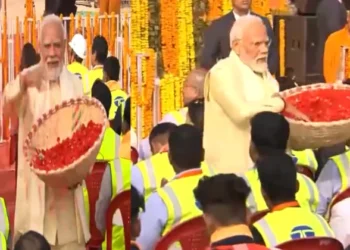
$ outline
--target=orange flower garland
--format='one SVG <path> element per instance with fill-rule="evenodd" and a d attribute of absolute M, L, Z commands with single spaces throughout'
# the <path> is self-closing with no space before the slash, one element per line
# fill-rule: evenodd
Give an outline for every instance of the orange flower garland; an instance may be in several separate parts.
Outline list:
<path fill-rule="evenodd" d="M 280 61 L 279 70 L 280 76 L 285 76 L 285 20 L 281 19 L 280 21 L 279 19 L 279 53 Z"/>
<path fill-rule="evenodd" d="M 109 51 L 110 51 L 112 56 L 116 56 L 115 49 L 115 39 L 117 36 L 117 28 L 116 21 L 117 17 L 114 12 L 112 12 L 111 17 L 110 27 L 111 27 L 109 34 Z M 124 43 L 126 42 L 124 37 Z M 125 57 L 124 54 L 123 57 Z M 120 18 L 119 20 L 121 21 Z"/>
<path fill-rule="evenodd" d="M 95 13 L 94 17 L 93 32 L 93 37 L 95 37 L 99 35 L 100 35 L 100 25 L 98 13 Z"/>
<path fill-rule="evenodd" d="M 344 75 L 345 79 L 350 79 L 350 49 L 348 48 L 344 48 L 345 50 L 344 61 L 345 59 Z M 343 63 L 344 62 L 340 62 L 342 66 Z M 343 80 L 342 78 L 341 80 Z"/>
<path fill-rule="evenodd" d="M 16 27 L 15 44 L 15 75 L 17 75 L 20 71 L 20 66 L 21 50 L 20 35 L 21 31 L 20 26 L 19 17 L 16 17 Z"/>
<path fill-rule="evenodd" d="M 208 8 L 208 13 L 207 17 L 209 22 L 210 22 L 222 16 L 223 12 L 222 0 L 208 0 L 209 10 Z"/>
<path fill-rule="evenodd" d="M 128 70 L 127 66 L 128 59 L 130 55 L 129 40 L 129 27 L 128 18 L 125 18 L 124 21 L 122 29 L 123 29 L 123 42 L 124 40 L 123 47 L 123 52 L 122 63 L 123 75 L 122 73 L 123 78 L 122 82 L 123 86 L 123 88 L 125 91 L 128 87 Z"/>
<path fill-rule="evenodd" d="M 35 49 L 37 49 L 37 28 L 36 21 L 37 23 L 36 18 L 36 14 L 34 11 L 33 14 L 32 29 L 31 28 L 32 32 L 32 44 Z"/>
<path fill-rule="evenodd" d="M 90 13 L 87 13 L 86 31 L 87 48 L 86 65 L 89 68 L 91 64 L 91 46 L 92 42 L 91 33 L 91 18 Z"/>
<path fill-rule="evenodd" d="M 107 13 L 105 13 L 103 19 L 101 20 L 102 22 L 102 36 L 107 40 L 108 44 L 109 46 L 110 44 L 110 40 L 108 39 L 109 37 L 109 18 Z"/>
<path fill-rule="evenodd" d="M 130 93 L 131 101 L 131 125 L 136 131 L 137 127 L 137 114 L 138 98 L 139 94 L 138 85 L 137 63 L 137 58 L 135 54 L 133 53 L 131 56 L 130 74 L 131 78 L 131 89 Z"/>
<path fill-rule="evenodd" d="M 71 41 L 74 35 L 75 31 L 75 18 L 73 14 L 70 15 L 69 30 L 69 41 Z"/>

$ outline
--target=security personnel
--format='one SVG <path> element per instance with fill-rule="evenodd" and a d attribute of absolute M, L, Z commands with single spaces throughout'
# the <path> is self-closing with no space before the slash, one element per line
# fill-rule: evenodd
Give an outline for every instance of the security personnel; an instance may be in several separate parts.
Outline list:
<path fill-rule="evenodd" d="M 172 123 L 160 123 L 153 128 L 151 132 L 149 137 L 151 148 L 153 155 L 149 158 L 136 164 L 132 169 L 132 183 L 139 192 L 144 195 L 146 200 L 148 199 L 149 195 L 157 189 L 161 187 L 164 182 L 172 179 L 176 174 L 169 160 L 168 149 L 168 139 L 170 134 L 177 126 Z M 214 170 L 202 161 L 201 167 L 204 174 L 209 176 L 214 175 Z"/>
<path fill-rule="evenodd" d="M 86 41 L 82 35 L 80 34 L 75 34 L 72 39 L 69 43 L 69 45 L 72 51 L 71 52 L 70 64 L 67 67 L 70 72 L 76 75 L 82 80 L 83 76 L 87 74 L 88 73 L 88 69 L 82 64 L 84 59 L 86 58 L 86 47 L 87 49 Z"/>
<path fill-rule="evenodd" d="M 292 150 L 291 153 L 292 156 L 296 157 L 297 160 L 296 163 L 298 167 L 305 168 L 309 170 L 309 171 L 312 175 L 314 177 L 316 172 L 318 168 L 318 163 L 314 153 L 313 150 L 309 149 L 307 149 L 300 151 Z M 305 172 L 302 170 L 301 168 L 301 172 Z"/>
<path fill-rule="evenodd" d="M 253 117 L 251 121 L 251 136 L 250 155 L 253 161 L 257 163 L 258 159 L 266 157 L 277 152 L 286 152 L 286 148 L 289 135 L 289 123 L 282 115 L 271 112 L 262 112 Z M 315 211 L 318 205 L 320 197 L 318 190 L 314 182 L 306 176 L 301 174 L 297 174 L 297 178 L 299 185 L 299 189 L 296 196 L 300 206 L 309 208 L 313 211 Z M 267 206 L 261 193 L 261 186 L 260 181 L 257 175 L 257 167 L 254 167 L 245 173 L 243 177 L 251 188 L 252 191 L 248 198 L 247 204 L 252 213 L 259 211 L 266 210 Z"/>
<path fill-rule="evenodd" d="M 119 81 L 120 66 L 119 61 L 116 57 L 110 56 L 112 57 L 108 57 L 104 63 L 103 68 L 103 79 L 110 91 L 112 96 L 112 103 L 111 108 L 109 112 L 109 120 L 111 120 L 115 117 L 118 107 L 121 106 L 123 107 L 126 100 L 128 96 L 126 92 L 124 92 L 121 88 L 121 84 L 117 81 Z M 123 116 L 123 112 L 121 115 Z"/>
<path fill-rule="evenodd" d="M 262 189 L 265 195 L 265 200 L 269 207 L 271 212 L 253 224 L 252 232 L 255 242 L 270 247 L 275 247 L 285 242 L 292 240 L 311 237 L 334 237 L 334 234 L 330 227 L 323 217 L 307 209 L 301 208 L 296 200 L 296 194 L 298 187 L 296 175 L 297 175 L 295 165 L 291 157 L 282 152 L 277 154 L 271 155 L 258 160 L 257 165 L 257 169 Z"/>
<path fill-rule="evenodd" d="M 202 134 L 200 130 L 190 125 L 185 124 L 175 128 L 170 135 L 169 140 L 169 159 L 177 175 L 173 179 L 169 180 L 167 184 L 150 195 L 146 203 L 145 212 L 141 218 L 141 234 L 136 240 L 144 250 L 154 249 L 155 243 L 159 240 L 161 236 L 169 232 L 175 226 L 179 224 L 202 214 L 195 204 L 196 202 L 193 193 L 194 188 L 198 185 L 199 180 L 203 177 L 203 173 L 200 167 L 204 152 L 202 145 Z"/>
<path fill-rule="evenodd" d="M 124 130 L 121 138 L 120 147 L 117 146 L 116 157 L 113 161 L 109 162 L 109 167 L 105 171 L 103 176 L 98 200 L 96 204 L 96 212 L 95 217 L 96 225 L 103 235 L 105 231 L 105 215 L 111 200 L 121 192 L 125 190 L 129 190 L 131 186 L 131 178 L 130 173 L 132 164 L 130 158 L 130 110 L 124 112 L 124 123 L 129 123 L 123 126 Z M 118 211 L 113 218 L 112 241 L 112 249 L 123 249 L 124 244 L 124 229 L 121 215 Z M 106 250 L 106 241 L 102 245 L 102 249 Z M 125 105 L 130 109 L 129 106 Z M 129 129 L 124 129 L 128 127 Z"/>
<path fill-rule="evenodd" d="M 169 122 L 173 123 L 177 125 L 181 125 L 186 123 L 188 109 L 187 108 L 188 104 L 192 101 L 196 99 L 203 98 L 203 92 L 204 84 L 206 73 L 206 71 L 202 69 L 194 69 L 189 73 L 184 82 L 183 89 L 183 104 L 184 108 L 177 110 L 172 111 L 164 115 L 163 119 L 158 123 Z M 148 159 L 151 155 L 151 150 L 150 152 L 148 137 L 142 140 L 140 147 L 140 159 Z"/>
<path fill-rule="evenodd" d="M 83 77 L 84 89 L 84 94 L 90 96 L 91 96 L 91 89 L 94 82 L 98 79 L 102 80 L 103 78 L 103 65 L 108 55 L 108 44 L 106 40 L 103 36 L 96 36 L 93 41 L 92 48 L 92 64 L 93 68 Z"/>

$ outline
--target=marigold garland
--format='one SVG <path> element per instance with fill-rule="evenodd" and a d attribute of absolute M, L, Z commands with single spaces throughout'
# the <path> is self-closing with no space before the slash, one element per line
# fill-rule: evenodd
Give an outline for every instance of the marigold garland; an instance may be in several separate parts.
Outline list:
<path fill-rule="evenodd" d="M 71 41 L 74 35 L 75 31 L 75 19 L 74 14 L 70 14 L 69 30 L 69 41 Z"/>
<path fill-rule="evenodd" d="M 87 14 L 86 31 L 87 29 L 86 35 L 87 45 L 87 49 L 86 66 L 89 68 L 91 64 L 91 46 L 92 42 L 91 31 L 91 17 L 89 11 Z"/>
<path fill-rule="evenodd" d="M 279 70 L 280 76 L 285 76 L 285 20 L 281 19 L 280 21 L 279 19 L 279 56 L 280 60 L 279 63 Z"/>
<path fill-rule="evenodd" d="M 114 12 L 111 14 L 110 31 L 108 35 L 107 33 L 107 37 L 109 37 L 109 51 L 110 51 L 112 56 L 116 56 L 115 49 L 115 42 L 117 35 L 117 25 L 116 23 L 117 17 Z M 122 20 L 119 17 L 119 21 L 121 24 L 120 26 L 122 29 L 123 25 Z M 124 36 L 123 38 L 123 42 L 126 43 L 128 42 Z M 124 18 L 124 23 L 127 22 L 126 18 L 125 20 Z M 123 57 L 125 57 L 124 54 Z"/>
<path fill-rule="evenodd" d="M 209 22 L 210 22 L 222 16 L 223 12 L 223 5 L 222 7 L 223 1 L 221 0 L 210 0 L 208 1 L 209 7 L 207 17 Z"/>
<path fill-rule="evenodd" d="M 105 13 L 102 20 L 101 19 L 102 25 L 102 36 L 107 40 L 108 44 L 109 47 L 110 44 L 110 40 L 108 39 L 109 37 L 109 18 L 107 13 Z"/>
<path fill-rule="evenodd" d="M 182 102 L 182 98 L 178 96 L 182 96 L 182 92 L 178 90 L 182 89 L 178 86 L 181 86 L 182 80 L 180 77 L 172 75 L 173 74 L 165 74 L 163 78 L 160 81 L 160 95 L 161 115 L 163 116 L 168 113 L 172 111 L 177 110 L 183 106 L 181 102 Z"/>
<path fill-rule="evenodd" d="M 123 27 L 122 25 L 123 39 L 124 43 L 123 44 L 123 52 L 122 63 L 123 75 L 122 73 L 123 78 L 122 85 L 123 85 L 123 89 L 126 90 L 128 89 L 128 70 L 127 66 L 128 58 L 130 57 L 129 32 L 129 25 L 128 18 L 127 16 L 124 20 Z"/>
<path fill-rule="evenodd" d="M 232 0 L 222 0 L 222 14 L 224 15 L 232 11 Z"/>
<path fill-rule="evenodd" d="M 344 48 L 345 50 L 344 60 L 344 75 L 345 79 L 350 79 L 350 49 L 348 48 Z M 343 62 L 340 62 L 340 66 L 341 64 L 342 66 Z M 343 80 L 342 78 L 341 80 Z"/>
<path fill-rule="evenodd" d="M 136 54 L 132 53 L 130 58 L 131 60 L 130 70 L 131 84 L 130 96 L 131 100 L 131 125 L 136 131 L 137 127 L 137 114 L 138 98 L 139 94 L 138 85 L 137 63 L 137 59 Z"/>

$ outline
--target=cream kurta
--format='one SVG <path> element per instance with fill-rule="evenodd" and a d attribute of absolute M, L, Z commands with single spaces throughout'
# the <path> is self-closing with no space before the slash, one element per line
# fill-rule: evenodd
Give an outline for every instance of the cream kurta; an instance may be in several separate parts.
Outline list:
<path fill-rule="evenodd" d="M 17 79 L 6 86 L 4 94 L 4 106 L 8 112 L 17 112 L 19 119 L 18 169 L 15 218 L 15 233 L 14 231 L 15 242 L 21 234 L 29 230 L 33 230 L 43 234 L 47 239 L 51 245 L 65 246 L 68 250 L 72 248 L 66 246 L 73 243 L 74 249 L 84 249 L 78 247 L 80 243 L 82 248 L 90 237 L 89 228 L 85 220 L 82 216 L 81 210 L 75 201 L 82 190 L 79 186 L 75 191 L 63 190 L 54 190 L 43 183 L 30 169 L 24 158 L 22 147 L 23 147 L 23 141 L 28 133 L 34 121 L 42 114 L 61 101 L 84 95 L 81 81 L 64 68 L 61 74 L 59 84 L 49 84 L 48 82 L 42 81 L 39 88 L 30 88 L 23 94 L 20 93 L 19 80 Z"/>
<path fill-rule="evenodd" d="M 204 137 L 205 159 L 207 163 L 217 171 L 221 173 L 242 173 L 252 166 L 252 162 L 249 155 L 250 135 L 250 119 L 257 113 L 264 111 L 280 112 L 284 107 L 283 101 L 278 97 L 272 97 L 273 94 L 279 91 L 279 86 L 277 82 L 269 73 L 264 76 L 260 76 L 256 74 L 247 66 L 243 64 L 235 52 L 231 52 L 229 57 L 220 61 L 211 69 L 206 78 L 204 94 L 205 98 Z"/>

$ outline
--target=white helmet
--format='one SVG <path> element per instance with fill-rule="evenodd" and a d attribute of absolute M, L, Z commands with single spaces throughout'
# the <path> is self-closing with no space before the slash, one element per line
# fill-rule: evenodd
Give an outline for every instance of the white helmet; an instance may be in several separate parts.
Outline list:
<path fill-rule="evenodd" d="M 75 34 L 72 39 L 69 43 L 69 45 L 73 51 L 74 51 L 77 56 L 83 59 L 87 58 L 86 57 L 87 44 L 85 39 L 84 38 L 81 34 Z"/>

